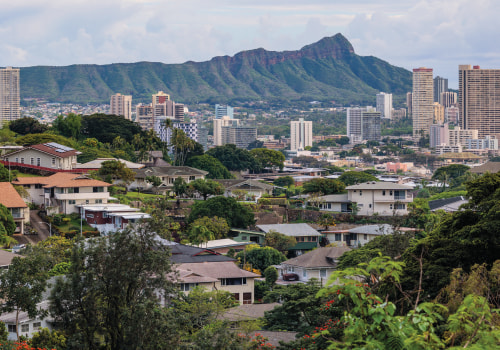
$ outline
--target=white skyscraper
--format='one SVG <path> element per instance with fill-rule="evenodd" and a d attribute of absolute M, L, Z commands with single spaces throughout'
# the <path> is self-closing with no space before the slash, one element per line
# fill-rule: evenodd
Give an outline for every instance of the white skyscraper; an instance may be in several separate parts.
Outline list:
<path fill-rule="evenodd" d="M 413 137 L 429 135 L 430 127 L 433 122 L 434 113 L 433 98 L 433 69 L 425 68 L 417 68 L 413 70 L 413 86 L 412 97 Z"/>
<path fill-rule="evenodd" d="M 123 95 L 118 93 L 111 96 L 110 101 L 110 114 L 114 115 L 123 116 L 126 120 L 131 120 L 132 106 L 131 108 L 132 102 L 132 95 Z"/>
<path fill-rule="evenodd" d="M 292 151 L 303 150 L 308 146 L 312 146 L 313 139 L 312 134 L 312 121 L 306 121 L 305 122 L 303 118 L 299 118 L 299 121 L 290 121 L 290 136 L 291 146 L 290 148 Z"/>
<path fill-rule="evenodd" d="M 380 93 L 376 95 L 376 111 L 381 113 L 381 118 L 389 119 L 393 119 L 392 118 L 391 114 L 393 105 L 392 100 L 392 94 L 388 94 L 383 92 L 380 92 Z"/>
<path fill-rule="evenodd" d="M 19 85 L 20 69 L 16 68 L 8 67 L 4 69 L 0 69 L 0 127 L 6 122 L 12 121 L 20 118 L 20 89 Z"/>

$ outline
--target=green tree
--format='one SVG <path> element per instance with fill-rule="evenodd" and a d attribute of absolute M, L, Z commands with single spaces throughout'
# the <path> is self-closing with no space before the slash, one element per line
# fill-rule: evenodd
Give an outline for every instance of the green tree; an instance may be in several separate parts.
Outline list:
<path fill-rule="evenodd" d="M 284 154 L 278 151 L 264 148 L 257 148 L 250 151 L 250 152 L 254 157 L 259 165 L 260 169 L 269 168 L 273 169 L 276 168 L 283 169 L 285 158 Z"/>
<path fill-rule="evenodd" d="M 205 153 L 217 159 L 230 171 L 241 171 L 248 170 L 252 172 L 260 171 L 259 165 L 256 160 L 249 151 L 242 149 L 237 148 L 234 144 L 227 144 L 223 146 L 218 146 L 213 148 Z"/>
<path fill-rule="evenodd" d="M 266 283 L 272 288 L 277 280 L 278 278 L 278 273 L 277 269 L 273 266 L 268 266 L 264 271 L 264 275 Z"/>
<path fill-rule="evenodd" d="M 265 236 L 264 245 L 271 247 L 277 250 L 286 255 L 288 250 L 297 244 L 295 237 L 285 235 L 274 230 L 270 230 Z"/>
<path fill-rule="evenodd" d="M 71 137 L 76 140 L 80 138 L 81 131 L 82 127 L 82 119 L 81 115 L 77 115 L 73 113 L 69 113 L 66 117 L 59 115 L 54 121 L 52 125 L 55 130 L 60 134 L 66 137 Z"/>
<path fill-rule="evenodd" d="M 0 163 L 0 182 L 10 182 L 11 180 L 10 174 L 8 169 L 4 167 L 4 165 Z"/>
<path fill-rule="evenodd" d="M 51 134 L 45 133 L 40 134 L 29 134 L 19 137 L 15 139 L 16 144 L 26 146 L 51 142 L 55 142 L 66 146 L 74 148 L 76 143 L 72 140 L 60 135 Z"/>
<path fill-rule="evenodd" d="M 7 327 L 3 321 L 0 321 L 0 343 L 4 343 L 7 342 L 9 333 L 7 329 Z"/>
<path fill-rule="evenodd" d="M 177 195 L 175 196 L 180 196 L 184 195 L 187 191 L 187 186 L 188 186 L 184 179 L 182 177 L 178 177 L 174 180 L 173 187 L 173 192 Z"/>
<path fill-rule="evenodd" d="M 16 333 L 19 340 L 19 314 L 26 311 L 30 317 L 33 318 L 41 314 L 43 315 L 43 311 L 38 309 L 37 304 L 42 301 L 42 294 L 45 290 L 48 277 L 47 261 L 43 254 L 34 254 L 23 258 L 19 257 L 14 257 L 8 270 L 4 270 L 0 275 L 0 297 L 3 301 L 0 310 L 3 312 L 15 312 L 16 316 Z"/>
<path fill-rule="evenodd" d="M 303 193 L 317 193 L 323 195 L 333 194 L 340 193 L 345 189 L 344 183 L 336 179 L 319 178 L 313 179 L 304 183 L 303 186 Z"/>
<path fill-rule="evenodd" d="M 271 247 L 260 247 L 255 245 L 251 245 L 246 247 L 244 251 L 238 252 L 236 256 L 243 263 L 250 264 L 253 268 L 258 270 L 263 271 L 268 267 L 272 265 L 278 265 L 282 262 L 286 260 L 286 256 L 275 249 Z"/>
<path fill-rule="evenodd" d="M 208 172 L 205 178 L 214 179 L 229 179 L 233 178 L 233 177 L 226 167 L 217 159 L 207 154 L 203 154 L 205 155 L 195 156 L 187 160 L 187 165 L 197 169 L 203 170 Z"/>
<path fill-rule="evenodd" d="M 160 186 L 162 183 L 162 179 L 156 176 L 147 176 L 145 180 L 149 183 L 156 187 Z"/>
<path fill-rule="evenodd" d="M 81 134 L 85 137 L 91 137 L 97 139 L 99 142 L 111 144 L 116 137 L 119 136 L 126 140 L 127 143 L 132 143 L 135 134 L 140 134 L 145 139 L 147 139 L 147 135 L 137 123 L 130 121 L 120 116 L 101 114 L 94 114 L 87 116 L 83 116 L 82 121 Z"/>
<path fill-rule="evenodd" d="M 109 182 L 112 183 L 117 180 L 121 181 L 127 186 L 134 181 L 135 177 L 135 172 L 127 167 L 124 163 L 118 160 L 111 160 L 102 162 L 101 167 L 97 173 Z"/>
<path fill-rule="evenodd" d="M 205 201 L 208 196 L 218 196 L 224 194 L 224 187 L 218 182 L 208 179 L 207 180 L 203 179 L 196 179 L 198 180 L 191 181 L 188 185 L 189 188 L 198 193 L 202 196 Z"/>
<path fill-rule="evenodd" d="M 31 134 L 44 133 L 48 128 L 46 125 L 42 124 L 37 120 L 33 118 L 29 117 L 25 117 L 12 121 L 8 125 L 9 129 L 18 134 L 22 135 Z"/>
<path fill-rule="evenodd" d="M 337 179 L 342 182 L 347 186 L 349 186 L 361 183 L 372 181 L 379 181 L 376 177 L 372 175 L 365 172 L 353 171 L 346 171 Z"/>
<path fill-rule="evenodd" d="M 0 236 L 11 236 L 15 233 L 16 225 L 9 209 L 2 204 L 0 204 Z"/>
<path fill-rule="evenodd" d="M 205 201 L 201 201 L 194 204 L 188 218 L 188 222 L 191 223 L 197 219 L 205 216 L 212 217 L 217 216 L 226 219 L 227 223 L 232 227 L 241 228 L 246 228 L 255 222 L 254 216 L 249 208 L 239 203 L 233 197 L 226 197 L 218 196 L 216 197 L 209 198 Z"/>
<path fill-rule="evenodd" d="M 55 350 L 66 350 L 66 337 L 60 332 L 56 330 L 49 331 L 49 328 L 42 328 L 41 330 L 33 334 L 31 339 L 30 344 L 34 349 L 43 348 Z"/>
<path fill-rule="evenodd" d="M 209 241 L 215 239 L 215 237 L 214 233 L 209 230 L 206 226 L 200 225 L 191 225 L 187 235 L 189 242 L 196 245 L 200 245 Z"/>
<path fill-rule="evenodd" d="M 106 348 L 111 350 L 126 349 L 161 349 L 172 348 L 177 339 L 175 322 L 167 309 L 162 308 L 160 303 L 164 297 L 174 298 L 176 289 L 167 276 L 171 273 L 168 248 L 157 240 L 156 235 L 144 224 L 133 228 L 116 232 L 108 236 L 77 242 L 72 252 L 70 270 L 65 279 L 57 279 L 50 298 L 50 311 L 67 336 L 68 347 L 94 350 Z"/>
<path fill-rule="evenodd" d="M 452 164 L 450 165 L 438 168 L 433 174 L 432 179 L 440 181 L 443 183 L 443 187 L 448 183 L 450 186 L 450 188 L 455 188 L 459 186 L 464 182 L 472 178 L 465 176 L 468 172 L 469 174 L 470 167 L 460 164 Z"/>
<path fill-rule="evenodd" d="M 290 176 L 283 176 L 274 180 L 273 183 L 274 185 L 282 187 L 289 187 L 295 184 L 295 183 L 294 179 Z"/>
<path fill-rule="evenodd" d="M 209 231 L 213 233 L 215 239 L 220 239 L 227 238 L 230 228 L 226 220 L 226 219 L 219 217 L 215 216 L 213 217 L 209 217 L 205 216 L 197 219 L 192 223 L 192 226 L 202 226 L 206 227 Z"/>
<path fill-rule="evenodd" d="M 173 150 L 174 157 L 173 160 L 173 164 L 179 166 L 184 166 L 187 159 L 188 153 L 194 149 L 195 145 L 195 141 L 194 141 L 186 135 L 184 131 L 180 129 L 174 128 L 172 131 L 171 143 Z"/>
<path fill-rule="evenodd" d="M 343 136 L 338 139 L 336 139 L 336 143 L 341 144 L 339 145 L 344 145 L 349 144 L 350 140 L 349 141 L 349 137 L 345 136 Z"/>

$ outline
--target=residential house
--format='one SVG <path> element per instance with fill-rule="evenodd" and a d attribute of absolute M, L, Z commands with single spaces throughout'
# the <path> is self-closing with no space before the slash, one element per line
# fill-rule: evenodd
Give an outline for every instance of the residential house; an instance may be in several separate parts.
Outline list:
<path fill-rule="evenodd" d="M 23 256 L 16 254 L 16 253 L 4 250 L 0 250 L 0 270 L 3 269 L 8 269 L 11 264 L 14 257 L 23 257 Z"/>
<path fill-rule="evenodd" d="M 140 220 L 152 218 L 149 214 L 141 212 L 138 208 L 132 208 L 128 205 L 113 203 L 107 203 L 105 204 L 79 205 L 76 206 L 84 219 L 86 220 L 89 225 L 97 229 L 101 234 L 105 235 L 109 233 L 125 229 L 128 225 L 138 223 Z"/>
<path fill-rule="evenodd" d="M 57 173 L 47 177 L 21 177 L 11 183 L 17 185 L 21 185 L 29 192 L 32 203 L 42 206 L 50 213 L 57 213 L 70 214 L 79 212 L 78 205 L 89 204 L 107 204 L 109 197 L 109 193 L 106 189 L 111 185 L 105 182 L 93 179 L 85 175 L 69 173 Z"/>
<path fill-rule="evenodd" d="M 170 242 L 171 260 L 178 275 L 177 282 L 183 292 L 188 292 L 197 286 L 201 286 L 209 290 L 224 290 L 233 294 L 236 300 L 243 304 L 249 304 L 254 302 L 254 279 L 261 276 L 254 273 L 241 269 L 235 264 L 236 260 L 209 249 L 202 248 Z"/>
<path fill-rule="evenodd" d="M 347 194 L 333 195 L 329 195 L 316 198 L 311 203 L 318 203 L 319 208 L 323 210 L 339 212 L 352 212 L 358 215 L 370 215 L 377 214 L 382 216 L 403 215 L 408 214 L 408 204 L 413 201 L 413 197 L 411 193 L 413 187 L 390 182 L 375 182 L 373 181 L 346 187 Z"/>
<path fill-rule="evenodd" d="M 187 183 L 199 179 L 204 179 L 209 172 L 186 166 L 166 166 L 164 167 L 156 167 L 144 168 L 136 170 L 135 181 L 129 185 L 129 190 L 149 190 L 153 188 L 152 184 L 146 181 L 146 178 L 150 176 L 155 176 L 161 179 L 162 182 L 158 189 L 165 191 L 170 191 L 173 189 L 174 181 L 180 177 Z"/>
<path fill-rule="evenodd" d="M 500 169 L 500 162 L 493 162 L 489 161 L 481 165 L 472 167 L 470 170 L 471 173 L 482 175 L 488 172 L 494 174 L 492 173 L 497 173 Z"/>
<path fill-rule="evenodd" d="M 213 181 L 219 182 L 225 189 L 224 196 L 229 197 L 234 197 L 240 200 L 256 201 L 260 198 L 265 194 L 272 195 L 275 186 L 268 184 L 255 180 L 233 179 L 217 179 Z"/>
<path fill-rule="evenodd" d="M 93 160 L 86 163 L 81 164 L 77 164 L 72 168 L 75 169 L 82 170 L 82 172 L 87 172 L 91 170 L 100 170 L 102 166 L 102 163 L 108 161 L 119 161 L 125 165 L 125 167 L 126 167 L 133 170 L 138 169 L 144 168 L 145 166 L 144 164 L 136 163 L 121 159 L 115 158 L 98 158 Z"/>
<path fill-rule="evenodd" d="M 348 229 L 340 230 L 335 229 L 321 232 L 328 238 L 329 242 L 336 243 L 339 245 L 353 247 L 358 247 L 367 243 L 379 236 L 394 234 L 396 231 L 392 225 L 386 224 L 375 224 L 371 225 L 363 225 Z M 417 229 L 400 227 L 397 231 L 402 232 L 415 232 Z"/>
<path fill-rule="evenodd" d="M 264 243 L 265 237 L 265 233 L 261 231 L 255 231 L 243 229 L 235 228 L 231 228 L 230 233 L 232 235 L 232 239 L 238 242 L 248 242 L 256 244 L 263 245 Z"/>
<path fill-rule="evenodd" d="M 201 286 L 209 290 L 223 290 L 231 293 L 240 304 L 253 304 L 254 300 L 254 279 L 260 277 L 260 275 L 241 269 L 232 261 L 214 262 L 186 263 L 174 265 L 175 270 L 179 272 L 179 279 L 181 291 L 188 292 L 197 286 Z"/>
<path fill-rule="evenodd" d="M 309 225 L 305 223 L 298 223 L 296 224 L 281 224 L 261 225 L 257 225 L 257 229 L 258 228 L 267 234 L 271 231 L 275 231 L 283 234 L 287 236 L 294 237 L 298 243 L 296 245 L 288 249 L 289 251 L 293 251 L 297 256 L 302 254 L 319 246 L 319 241 L 322 235 L 316 230 Z"/>
<path fill-rule="evenodd" d="M 313 278 L 315 278 L 323 284 L 327 281 L 331 274 L 336 268 L 338 262 L 338 258 L 351 249 L 345 246 L 340 246 L 338 247 L 322 247 L 311 251 L 294 258 L 282 262 L 278 267 L 279 274 L 282 279 L 283 274 L 293 273 L 297 274 L 301 282 L 306 282 Z"/>
<path fill-rule="evenodd" d="M 53 329 L 52 322 L 54 320 L 50 317 L 41 318 L 39 317 L 34 318 L 30 318 L 27 312 L 23 311 L 19 312 L 19 316 L 15 310 L 11 312 L 0 315 L 0 321 L 4 322 L 7 329 L 8 335 L 8 340 L 17 340 L 16 323 L 16 319 L 19 326 L 19 334 L 27 338 L 31 338 L 33 334 L 39 331 L 43 328 Z M 49 301 L 45 300 L 37 305 L 37 309 L 43 309 L 48 310 L 49 305 Z"/>
<path fill-rule="evenodd" d="M 25 165 L 28 167 L 42 167 L 57 170 L 72 170 L 77 163 L 77 155 L 81 154 L 81 153 L 72 148 L 53 142 L 28 146 L 22 149 L 7 154 L 2 157 L 2 160 L 13 165 Z"/>
<path fill-rule="evenodd" d="M 11 183 L 5 182 L 0 182 L 0 204 L 3 204 L 11 213 L 13 217 L 14 221 L 16 225 L 16 232 L 19 233 L 24 234 L 24 225 L 30 221 L 30 215 L 28 206 L 23 199 L 16 190 Z"/>

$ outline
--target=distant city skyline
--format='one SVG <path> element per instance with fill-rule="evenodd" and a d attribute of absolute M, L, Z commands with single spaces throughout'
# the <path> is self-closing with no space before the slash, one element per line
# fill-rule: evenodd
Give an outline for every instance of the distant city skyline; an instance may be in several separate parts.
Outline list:
<path fill-rule="evenodd" d="M 463 64 L 480 65 L 485 68 L 499 68 L 500 47 L 493 45 L 500 30 L 496 23 L 496 16 L 500 11 L 500 1 L 484 0 L 472 3 L 466 0 L 421 0 L 406 2 L 391 0 L 344 0 L 334 1 L 320 0 L 302 1 L 292 0 L 285 3 L 277 0 L 238 1 L 216 0 L 209 2 L 198 0 L 170 3 L 159 0 L 113 0 L 99 1 L 26 0 L 18 2 L 5 2 L 0 15 L 0 66 L 26 67 L 39 65 L 62 66 L 74 64 L 104 64 L 146 61 L 169 63 L 182 63 L 186 61 L 205 61 L 215 56 L 228 55 L 261 47 L 272 51 L 297 50 L 324 37 L 341 33 L 352 43 L 357 54 L 365 56 L 375 56 L 395 65 L 409 69 L 424 66 L 433 68 L 436 75 L 449 79 L 449 88 L 458 89 L 458 65 Z"/>

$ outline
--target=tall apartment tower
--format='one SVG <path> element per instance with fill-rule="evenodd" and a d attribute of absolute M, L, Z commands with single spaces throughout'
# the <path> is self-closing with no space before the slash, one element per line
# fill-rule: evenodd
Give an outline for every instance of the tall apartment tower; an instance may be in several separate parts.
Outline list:
<path fill-rule="evenodd" d="M 224 145 L 223 128 L 226 127 L 230 127 L 234 126 L 235 127 L 239 125 L 239 120 L 237 119 L 233 119 L 228 116 L 223 116 L 223 117 L 216 119 L 213 120 L 213 145 L 216 146 L 220 146 Z"/>
<path fill-rule="evenodd" d="M 439 103 L 445 107 L 445 108 L 449 107 L 454 106 L 457 104 L 457 93 L 447 91 L 449 92 L 444 92 L 440 94 L 440 99 Z"/>
<path fill-rule="evenodd" d="M 290 149 L 291 151 L 304 150 L 308 146 L 312 146 L 313 141 L 312 132 L 312 121 L 306 121 L 305 122 L 303 118 L 299 118 L 299 121 L 290 121 L 290 142 L 291 146 Z"/>
<path fill-rule="evenodd" d="M 347 137 L 349 137 L 349 142 L 352 144 L 361 142 L 362 130 L 362 122 L 361 115 L 363 111 L 366 111 L 366 108 L 361 108 L 355 107 L 357 108 L 347 108 Z"/>
<path fill-rule="evenodd" d="M 388 94 L 383 92 L 380 92 L 380 93 L 376 95 L 376 111 L 381 113 L 381 118 L 390 119 L 392 119 L 392 109 L 393 105 L 392 100 L 392 94 Z"/>
<path fill-rule="evenodd" d="M 20 69 L 11 67 L 0 69 L 0 126 L 7 122 L 15 120 L 20 118 L 20 89 L 19 85 Z"/>
<path fill-rule="evenodd" d="M 446 92 L 448 92 L 448 79 L 437 76 L 434 80 L 434 101 L 432 102 L 437 102 L 441 103 L 440 99 L 441 93 Z"/>
<path fill-rule="evenodd" d="M 459 112 L 460 124 L 463 129 L 477 129 L 479 138 L 483 138 L 489 135 L 500 139 L 500 69 L 480 69 L 479 66 L 459 65 Z"/>
<path fill-rule="evenodd" d="M 132 110 L 132 95 L 122 95 L 118 93 L 111 96 L 110 103 L 110 114 L 115 115 L 121 116 L 128 120 L 131 120 Z"/>
<path fill-rule="evenodd" d="M 411 116 L 413 111 L 412 108 L 412 94 L 413 93 L 409 92 L 406 95 L 406 103 L 408 111 L 408 116 Z"/>
<path fill-rule="evenodd" d="M 231 120 L 233 117 L 234 108 L 230 106 L 226 105 L 215 104 L 215 119 L 220 119 L 224 116 L 229 116 Z"/>
<path fill-rule="evenodd" d="M 416 137 L 422 135 L 429 135 L 430 125 L 432 125 L 434 113 L 433 100 L 433 69 L 423 67 L 414 69 L 413 70 L 413 80 L 412 103 L 413 129 L 413 136 Z"/>
<path fill-rule="evenodd" d="M 376 111 L 366 111 L 361 113 L 361 125 L 362 129 L 361 136 L 362 140 L 381 141 L 381 113 Z"/>

